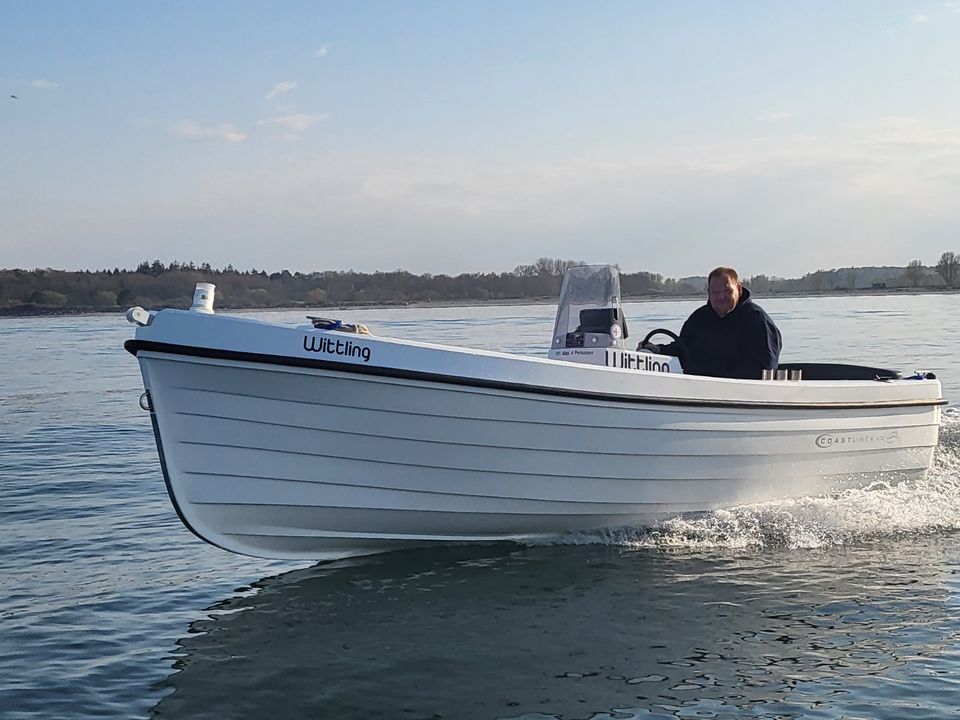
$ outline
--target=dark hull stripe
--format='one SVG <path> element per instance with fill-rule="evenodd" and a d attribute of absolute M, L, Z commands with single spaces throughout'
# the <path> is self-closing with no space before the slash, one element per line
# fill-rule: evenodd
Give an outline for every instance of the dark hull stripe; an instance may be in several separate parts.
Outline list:
<path fill-rule="evenodd" d="M 273 365 L 312 368 L 358 375 L 368 375 L 434 383 L 583 399 L 607 401 L 636 405 L 658 405 L 719 408 L 796 409 L 819 410 L 828 409 L 859 409 L 936 406 L 948 404 L 944 399 L 897 400 L 851 403 L 787 403 L 744 401 L 725 401 L 669 398 L 625 395 L 577 390 L 519 383 L 466 377 L 392 368 L 351 364 L 325 360 L 233 351 L 137 340 L 127 340 L 124 345 L 126 350 L 135 356 L 142 351 L 148 351 L 176 355 Z"/>

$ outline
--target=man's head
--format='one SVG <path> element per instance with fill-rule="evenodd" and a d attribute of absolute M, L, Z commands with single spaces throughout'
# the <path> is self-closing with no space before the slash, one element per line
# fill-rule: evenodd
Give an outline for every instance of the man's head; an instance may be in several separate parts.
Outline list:
<path fill-rule="evenodd" d="M 742 286 L 739 280 L 737 272 L 733 269 L 728 267 L 718 267 L 711 271 L 708 277 L 708 293 L 709 303 L 712 308 L 720 317 L 724 317 L 736 307 L 742 293 Z"/>

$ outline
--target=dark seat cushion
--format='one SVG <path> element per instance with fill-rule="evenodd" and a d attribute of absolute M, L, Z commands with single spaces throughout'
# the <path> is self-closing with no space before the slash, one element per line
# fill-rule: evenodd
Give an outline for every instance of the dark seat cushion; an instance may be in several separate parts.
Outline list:
<path fill-rule="evenodd" d="M 802 380 L 852 380 L 899 379 L 903 376 L 899 371 L 858 365 L 833 363 L 779 363 L 778 370 L 802 370 Z"/>

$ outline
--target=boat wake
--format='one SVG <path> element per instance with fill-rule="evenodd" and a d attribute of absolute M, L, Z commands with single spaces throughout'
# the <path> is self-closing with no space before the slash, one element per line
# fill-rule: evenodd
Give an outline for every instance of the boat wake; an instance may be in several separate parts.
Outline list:
<path fill-rule="evenodd" d="M 933 466 L 924 480 L 903 482 L 893 486 L 881 484 L 824 497 L 807 497 L 739 506 L 690 517 L 676 517 L 646 528 L 632 528 L 571 534 L 552 540 L 550 544 L 604 544 L 636 549 L 668 549 L 759 548 L 771 547 L 806 549 L 853 544 L 904 534 L 924 534 L 960 530 L 960 409 L 945 409 Z"/>

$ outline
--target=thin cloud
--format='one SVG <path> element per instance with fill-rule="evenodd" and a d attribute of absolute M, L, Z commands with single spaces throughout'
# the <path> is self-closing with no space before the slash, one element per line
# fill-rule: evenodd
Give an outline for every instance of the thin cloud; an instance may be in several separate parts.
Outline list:
<path fill-rule="evenodd" d="M 317 123 L 327 119 L 327 115 L 323 114 L 308 114 L 300 113 L 271 118 L 266 120 L 259 121 L 258 125 L 275 125 L 297 133 L 303 132 Z"/>
<path fill-rule="evenodd" d="M 31 86 L 42 89 L 55 89 L 59 87 L 59 83 L 58 82 L 42 79 L 36 79 L 31 82 Z"/>
<path fill-rule="evenodd" d="M 221 140 L 232 143 L 239 143 L 247 140 L 247 134 L 228 124 L 223 124 L 215 126 L 202 126 L 190 121 L 184 121 L 172 127 L 171 132 L 175 135 L 184 139 L 192 141 Z"/>
<path fill-rule="evenodd" d="M 777 122 L 789 119 L 793 117 L 792 113 L 784 112 L 765 112 L 756 117 L 759 122 Z"/>
<path fill-rule="evenodd" d="M 332 47 L 328 44 L 325 44 L 315 51 L 314 56 L 318 58 L 326 57 L 329 53 Z"/>
<path fill-rule="evenodd" d="M 928 22 L 929 18 L 923 14 L 919 13 L 915 14 L 911 17 L 911 22 L 916 24 L 917 23 L 923 23 Z"/>
<path fill-rule="evenodd" d="M 295 81 L 283 81 L 278 83 L 269 91 L 265 97 L 269 100 L 272 100 L 277 97 L 283 95 L 296 88 L 298 83 Z"/>
<path fill-rule="evenodd" d="M 943 3 L 943 6 L 948 10 L 954 12 L 952 13 L 960 14 L 960 2 L 953 0 Z"/>

